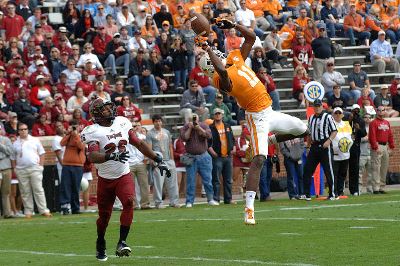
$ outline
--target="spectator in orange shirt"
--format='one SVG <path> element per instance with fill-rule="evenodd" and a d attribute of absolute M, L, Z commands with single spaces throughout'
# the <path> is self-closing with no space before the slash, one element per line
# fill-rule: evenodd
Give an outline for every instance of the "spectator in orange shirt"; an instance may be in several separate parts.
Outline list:
<path fill-rule="evenodd" d="M 363 17 L 365 17 L 367 14 L 367 8 L 365 0 L 360 0 L 355 3 L 355 4 L 358 15 L 359 14 Z"/>
<path fill-rule="evenodd" d="M 269 30 L 267 29 L 271 26 L 267 19 L 264 17 L 264 13 L 263 8 L 264 5 L 262 0 L 246 0 L 246 7 L 252 11 L 253 11 L 255 18 L 257 27 L 264 31 Z"/>
<path fill-rule="evenodd" d="M 350 38 L 350 42 L 352 46 L 356 46 L 355 38 L 358 38 L 361 44 L 365 43 L 365 45 L 369 46 L 369 39 L 371 35 L 371 33 L 365 30 L 365 27 L 364 22 L 362 16 L 356 13 L 356 8 L 355 4 L 351 4 L 350 11 L 348 15 L 344 17 L 344 26 L 345 36 L 349 38 Z"/>
<path fill-rule="evenodd" d="M 233 50 L 235 49 L 239 49 L 241 45 L 242 39 L 241 37 L 237 36 L 236 30 L 233 28 L 231 29 L 230 29 L 226 37 L 225 42 L 225 52 L 228 53 Z"/>
<path fill-rule="evenodd" d="M 268 22 L 269 22 L 270 26 L 272 29 L 276 29 L 277 27 L 275 22 L 285 23 L 288 17 L 287 15 L 283 13 L 283 10 L 281 5 L 278 0 L 266 0 L 264 3 L 263 7 L 264 15 Z"/>
<path fill-rule="evenodd" d="M 191 10 L 192 10 L 197 13 L 201 13 L 203 4 L 203 1 L 199 0 L 189 0 L 188 2 L 184 4 L 185 10 L 188 15 Z"/>
<path fill-rule="evenodd" d="M 282 44 L 281 45 L 282 49 L 290 49 L 292 45 L 292 41 L 295 36 L 295 25 L 292 18 L 290 16 L 287 20 L 286 25 L 285 23 L 279 32 L 279 35 L 282 40 Z"/>
<path fill-rule="evenodd" d="M 174 27 L 177 29 L 181 29 L 182 25 L 184 24 L 185 20 L 187 17 L 186 12 L 182 4 L 179 4 L 177 8 L 177 13 L 173 15 Z"/>
<path fill-rule="evenodd" d="M 397 43 L 400 39 L 400 22 L 399 17 L 396 13 L 396 8 L 392 6 L 388 6 L 388 14 L 384 13 L 381 17 L 383 26 L 386 31 L 386 35 L 389 37 L 391 44 L 397 44 Z"/>
<path fill-rule="evenodd" d="M 306 40 L 306 43 L 311 45 L 311 42 L 316 38 L 318 38 L 319 34 L 319 32 L 317 28 L 314 20 L 313 19 L 309 19 L 307 22 L 307 27 L 304 32 L 304 36 Z"/>
<path fill-rule="evenodd" d="M 143 37 L 146 36 L 150 35 L 156 38 L 157 37 L 159 36 L 159 31 L 151 15 L 147 15 L 146 18 L 145 23 L 141 29 L 141 33 Z"/>
<path fill-rule="evenodd" d="M 295 23 L 299 26 L 304 30 L 307 28 L 307 21 L 311 18 L 307 17 L 307 12 L 306 8 L 301 8 L 300 11 L 300 17 L 296 19 Z"/>
<path fill-rule="evenodd" d="M 369 14 L 366 16 L 365 21 L 366 30 L 369 31 L 370 31 L 371 37 L 370 36 L 370 41 L 373 41 L 377 39 L 378 37 L 378 32 L 382 30 L 381 25 L 381 23 L 378 16 L 379 14 L 379 10 L 375 8 L 371 8 L 369 11 Z"/>

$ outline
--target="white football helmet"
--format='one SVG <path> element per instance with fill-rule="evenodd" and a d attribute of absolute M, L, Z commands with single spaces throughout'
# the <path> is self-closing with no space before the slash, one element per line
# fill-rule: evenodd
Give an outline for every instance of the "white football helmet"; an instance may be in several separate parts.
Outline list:
<path fill-rule="evenodd" d="M 200 57 L 199 62 L 199 66 L 204 73 L 209 76 L 212 76 L 215 70 L 208 53 L 205 53 Z M 225 67 L 226 64 L 226 58 L 225 54 L 218 50 L 213 50 L 213 51 L 218 57 L 222 62 Z"/>

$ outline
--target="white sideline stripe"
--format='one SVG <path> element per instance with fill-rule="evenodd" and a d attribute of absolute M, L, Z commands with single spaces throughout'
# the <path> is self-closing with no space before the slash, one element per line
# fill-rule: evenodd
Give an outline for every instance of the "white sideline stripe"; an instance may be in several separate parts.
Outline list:
<path fill-rule="evenodd" d="M 283 232 L 285 233 L 279 233 L 279 235 L 295 236 L 300 236 L 303 235 L 299 233 L 295 233 L 285 232 L 287 233 Z"/>
<path fill-rule="evenodd" d="M 332 208 L 349 207 L 359 206 L 363 206 L 365 204 L 338 204 L 334 205 L 328 205 L 316 206 L 298 207 L 287 207 L 279 209 L 282 211 L 293 210 L 304 210 L 315 209 Z"/>
<path fill-rule="evenodd" d="M 175 260 L 198 261 L 203 261 L 218 262 L 229 263 L 250 264 L 271 265 L 294 266 L 316 266 L 312 264 L 298 263 L 286 263 L 272 262 L 257 260 L 252 260 L 230 259 L 219 259 L 215 258 L 195 257 L 185 257 L 163 256 L 135 256 L 135 255 L 130 258 L 137 259 L 142 259 L 165 260 Z M 95 257 L 94 255 L 69 253 L 64 253 L 42 252 L 33 251 L 13 250 L 0 250 L 0 253 L 14 253 L 36 255 L 62 256 L 65 257 Z"/>
<path fill-rule="evenodd" d="M 209 240 L 204 240 L 207 242 L 231 242 L 231 239 L 207 239 Z"/>
<path fill-rule="evenodd" d="M 376 227 L 364 226 L 354 226 L 352 227 L 348 227 L 351 229 L 372 229 Z"/>

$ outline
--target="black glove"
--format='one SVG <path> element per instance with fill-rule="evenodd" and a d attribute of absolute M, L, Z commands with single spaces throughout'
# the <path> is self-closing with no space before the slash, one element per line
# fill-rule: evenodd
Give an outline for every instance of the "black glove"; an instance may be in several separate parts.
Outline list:
<path fill-rule="evenodd" d="M 221 29 L 230 29 L 235 27 L 236 25 L 237 24 L 227 19 L 223 19 L 217 18 L 213 21 L 217 27 Z"/>
<path fill-rule="evenodd" d="M 162 175 L 164 175 L 164 170 L 166 175 L 169 179 L 171 177 L 171 173 L 169 168 L 168 167 L 165 163 L 165 161 L 164 163 L 163 161 L 156 166 L 159 168 L 161 176 Z"/>
<path fill-rule="evenodd" d="M 123 152 L 117 152 L 109 154 L 106 154 L 106 159 L 107 161 L 110 160 L 118 161 L 122 163 L 124 163 L 128 160 L 129 156 L 129 152 L 127 151 Z"/>

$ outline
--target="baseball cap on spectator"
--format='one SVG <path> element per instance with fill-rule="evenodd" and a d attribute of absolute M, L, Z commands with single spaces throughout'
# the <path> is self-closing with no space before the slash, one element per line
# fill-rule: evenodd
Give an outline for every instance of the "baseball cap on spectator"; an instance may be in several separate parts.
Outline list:
<path fill-rule="evenodd" d="M 142 34 L 140 30 L 136 30 L 134 33 L 134 35 L 141 35 Z"/>
<path fill-rule="evenodd" d="M 319 99 L 315 99 L 313 103 L 313 106 L 322 106 L 322 101 Z"/>
<path fill-rule="evenodd" d="M 317 26 L 318 29 L 325 29 L 326 31 L 326 24 L 324 23 L 318 23 Z"/>
<path fill-rule="evenodd" d="M 217 93 L 216 96 L 216 98 L 223 98 L 223 95 L 219 93 Z"/>
<path fill-rule="evenodd" d="M 20 80 L 20 76 L 18 75 L 14 75 L 12 79 L 15 80 Z"/>
<path fill-rule="evenodd" d="M 97 85 L 102 84 L 100 85 L 104 85 L 105 84 L 101 81 L 97 81 L 96 84 Z"/>
<path fill-rule="evenodd" d="M 42 28 L 42 25 L 40 24 L 36 24 L 35 27 L 35 29 L 40 28 Z"/>
<path fill-rule="evenodd" d="M 142 48 L 138 48 L 138 53 L 144 53 L 144 49 Z"/>
<path fill-rule="evenodd" d="M 361 109 L 359 105 L 357 104 L 353 104 L 351 110 L 357 109 Z"/>
<path fill-rule="evenodd" d="M 87 59 L 85 62 L 85 64 L 92 63 L 90 59 Z"/>
<path fill-rule="evenodd" d="M 215 108 L 213 112 L 214 115 L 218 113 L 224 114 L 224 110 L 219 108 Z"/>
<path fill-rule="evenodd" d="M 9 112 L 8 114 L 10 118 L 15 117 L 17 117 L 17 114 L 14 112 Z"/>
<path fill-rule="evenodd" d="M 162 26 L 167 25 L 169 26 L 170 24 L 168 20 L 165 20 L 162 22 Z"/>
<path fill-rule="evenodd" d="M 36 81 L 40 79 L 44 79 L 45 77 L 43 75 L 39 75 L 36 77 Z"/>
<path fill-rule="evenodd" d="M 138 9 L 139 11 L 140 12 L 146 12 L 146 7 L 142 5 L 141 6 L 140 5 Z"/>
<path fill-rule="evenodd" d="M 334 107 L 333 113 L 335 113 L 339 111 L 339 112 L 343 114 L 343 109 L 340 107 L 336 107 L 335 109 Z"/>
<path fill-rule="evenodd" d="M 120 33 L 116 32 L 113 36 L 113 38 L 119 38 L 120 37 Z"/>
<path fill-rule="evenodd" d="M 67 31 L 66 27 L 63 26 L 59 28 L 59 32 L 66 33 L 67 33 Z"/>
<path fill-rule="evenodd" d="M 45 15 L 41 15 L 41 19 L 47 19 L 47 16 Z"/>
<path fill-rule="evenodd" d="M 5 71 L 5 70 L 4 66 L 0 66 L 0 71 Z"/>
<path fill-rule="evenodd" d="M 386 35 L 385 31 L 381 30 L 378 32 L 378 35 L 383 35 L 381 34 Z"/>
<path fill-rule="evenodd" d="M 383 89 L 387 89 L 390 88 L 386 85 L 382 85 L 381 87 L 381 91 Z"/>
<path fill-rule="evenodd" d="M 116 0 L 109 0 L 108 3 L 110 5 L 116 5 Z"/>
<path fill-rule="evenodd" d="M 128 5 L 124 4 L 122 7 L 122 9 L 128 9 Z"/>
<path fill-rule="evenodd" d="M 63 57 L 63 55 L 67 55 L 68 57 L 68 52 L 67 51 L 63 51 L 61 54 Z"/>
<path fill-rule="evenodd" d="M 44 63 L 42 60 L 38 60 L 35 62 L 36 66 L 38 66 L 42 65 L 43 67 Z"/>

